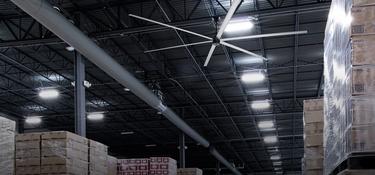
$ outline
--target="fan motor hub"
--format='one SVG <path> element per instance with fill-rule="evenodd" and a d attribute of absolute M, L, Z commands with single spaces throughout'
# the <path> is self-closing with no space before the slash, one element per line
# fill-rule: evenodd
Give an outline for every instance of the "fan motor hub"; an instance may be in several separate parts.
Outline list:
<path fill-rule="evenodd" d="M 219 45 L 220 43 L 220 39 L 219 39 L 215 37 L 213 39 L 213 44 L 215 45 Z"/>

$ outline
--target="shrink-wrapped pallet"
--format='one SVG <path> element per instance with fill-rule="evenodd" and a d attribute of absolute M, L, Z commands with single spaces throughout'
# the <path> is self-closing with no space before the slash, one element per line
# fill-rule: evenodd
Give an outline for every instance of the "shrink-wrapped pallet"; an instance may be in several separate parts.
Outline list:
<path fill-rule="evenodd" d="M 324 167 L 325 165 L 324 174 L 328 174 L 332 172 L 349 157 L 355 154 L 375 151 L 375 121 L 374 117 L 375 111 L 375 51 L 374 47 L 375 39 L 375 26 L 373 21 L 375 20 L 375 4 L 373 0 L 332 0 L 332 3 L 327 22 L 324 45 L 325 49 L 324 54 L 324 72 L 325 76 L 324 99 L 324 144 L 325 150 Z"/>

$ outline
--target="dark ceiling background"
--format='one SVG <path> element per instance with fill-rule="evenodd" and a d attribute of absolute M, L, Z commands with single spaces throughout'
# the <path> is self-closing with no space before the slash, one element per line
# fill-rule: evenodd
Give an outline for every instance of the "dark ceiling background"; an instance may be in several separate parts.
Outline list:
<path fill-rule="evenodd" d="M 150 87 L 159 86 L 166 104 L 174 109 L 196 130 L 211 141 L 226 158 L 236 164 L 244 173 L 273 174 L 276 168 L 281 167 L 284 174 L 299 174 L 301 170 L 301 159 L 303 155 L 303 144 L 302 103 L 304 99 L 317 98 L 322 95 L 323 53 L 323 43 L 326 20 L 330 2 L 322 0 L 244 0 L 235 15 L 250 15 L 258 18 L 255 29 L 245 34 L 253 34 L 307 30 L 307 35 L 275 37 L 242 41 L 232 43 L 269 58 L 267 63 L 223 46 L 218 47 L 208 67 L 202 66 L 209 49 L 210 45 L 196 46 L 148 54 L 142 52 L 146 50 L 181 44 L 181 41 L 173 30 L 129 18 L 130 13 L 160 21 L 167 22 L 155 0 L 50 0 L 54 5 L 119 62 Z M 26 132 L 44 130 L 74 130 L 74 88 L 71 84 L 74 79 L 74 52 L 69 52 L 64 48 L 68 46 L 33 19 L 17 8 L 8 0 L 0 0 L 0 111 L 20 120 L 20 129 Z M 178 160 L 178 130 L 162 116 L 112 79 L 90 62 L 86 61 L 86 79 L 93 85 L 87 90 L 88 112 L 106 111 L 105 121 L 88 123 L 88 137 L 102 142 L 110 146 L 110 152 L 117 157 L 171 156 Z M 223 17 L 229 8 L 230 0 L 158 0 L 171 20 L 171 24 L 209 36 L 215 36 L 215 26 L 212 17 Z M 207 151 L 192 141 L 188 139 L 187 166 L 204 168 L 208 174 L 213 173 L 217 162 Z M 240 80 L 241 74 L 253 70 L 260 70 L 266 73 L 267 79 L 263 83 L 253 84 L 245 84 Z M 40 87 L 57 87 L 62 93 L 59 99 L 46 101 L 38 98 L 37 93 Z M 250 108 L 251 101 L 270 99 L 272 104 L 271 109 L 259 111 Z M 23 117 L 31 115 L 43 116 L 43 124 L 36 126 L 23 125 Z M 276 125 L 275 130 L 265 131 L 258 129 L 257 122 L 271 119 Z M 280 141 L 276 144 L 265 144 L 262 137 L 276 134 Z M 186 43 L 202 41 L 198 38 L 184 33 L 179 33 Z M 282 166 L 273 166 L 270 155 L 281 154 Z M 134 135 L 121 135 L 125 131 L 134 131 Z M 157 147 L 145 147 L 154 143 Z"/>

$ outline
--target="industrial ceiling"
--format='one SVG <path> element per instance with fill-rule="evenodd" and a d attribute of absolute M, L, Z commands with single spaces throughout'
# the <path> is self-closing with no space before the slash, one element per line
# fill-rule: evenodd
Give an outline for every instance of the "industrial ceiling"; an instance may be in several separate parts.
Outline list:
<path fill-rule="evenodd" d="M 143 51 L 202 41 L 199 37 L 170 29 L 162 26 L 128 17 L 130 13 L 212 37 L 216 36 L 217 26 L 214 20 L 221 21 L 226 14 L 231 4 L 230 0 L 81 0 L 49 0 L 55 7 L 124 67 L 151 89 L 170 107 L 193 128 L 206 138 L 230 161 L 244 174 L 271 174 L 281 171 L 286 174 L 299 174 L 301 170 L 301 159 L 303 155 L 303 125 L 302 114 L 303 100 L 321 97 L 323 88 L 323 44 L 325 27 L 330 1 L 318 0 L 243 0 L 234 16 L 252 16 L 255 25 L 253 29 L 242 33 L 226 33 L 223 37 L 231 37 L 293 31 L 307 30 L 309 34 L 236 41 L 231 43 L 267 58 L 265 61 L 221 45 L 215 51 L 208 66 L 203 66 L 211 44 L 147 53 Z M 22 132 L 53 130 L 74 130 L 74 64 L 75 52 L 68 49 L 68 45 L 8 0 L 1 0 L 0 5 L 0 112 L 20 121 L 19 127 Z M 120 157 L 170 156 L 178 159 L 179 130 L 155 110 L 109 76 L 87 59 L 86 64 L 86 80 L 92 85 L 86 89 L 87 112 L 105 112 L 105 118 L 101 121 L 88 121 L 87 136 L 109 145 L 111 154 Z M 215 173 L 217 163 L 207 150 L 192 140 L 187 139 L 187 166 L 203 168 L 208 173 Z M 38 96 L 39 89 L 50 87 L 58 89 L 61 94 L 57 99 L 49 100 L 43 99 Z M 244 82 L 240 77 L 250 72 L 261 72 L 266 76 L 263 81 L 255 83 Z M 43 116 L 41 124 L 36 125 L 24 123 L 27 116 Z M 266 109 L 256 109 L 252 105 L 256 102 L 265 100 L 272 105 Z M 271 143 L 264 142 L 270 136 L 277 136 L 277 142 Z M 264 124 L 272 122 L 273 126 L 264 128 Z M 270 160 L 280 155 L 280 160 Z M 223 173 L 229 172 L 223 166 Z"/>

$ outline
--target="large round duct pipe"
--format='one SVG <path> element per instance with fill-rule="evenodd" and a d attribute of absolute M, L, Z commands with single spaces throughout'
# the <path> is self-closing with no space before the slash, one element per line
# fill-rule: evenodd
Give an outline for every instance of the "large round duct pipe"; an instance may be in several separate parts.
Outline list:
<path fill-rule="evenodd" d="M 47 28 L 61 39 L 73 47 L 88 59 L 121 84 L 130 89 L 133 93 L 152 107 L 159 111 L 179 129 L 206 148 L 210 148 L 210 143 L 203 137 L 185 122 L 172 110 L 166 106 L 144 85 L 122 66 L 97 45 L 81 31 L 70 22 L 62 15 L 53 8 L 50 4 L 43 0 L 10 0 L 15 4 Z M 213 148 L 211 148 L 211 154 L 231 170 L 235 175 L 242 175 L 239 171 L 231 165 Z"/>

